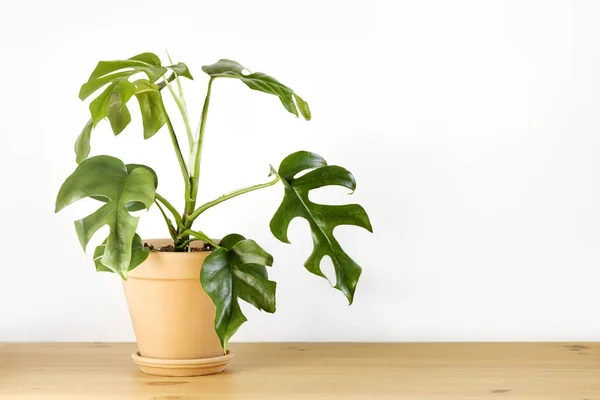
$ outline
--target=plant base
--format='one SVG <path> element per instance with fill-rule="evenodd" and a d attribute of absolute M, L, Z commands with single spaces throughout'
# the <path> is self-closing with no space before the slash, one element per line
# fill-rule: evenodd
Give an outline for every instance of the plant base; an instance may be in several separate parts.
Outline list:
<path fill-rule="evenodd" d="M 141 369 L 145 374 L 169 377 L 180 377 L 199 376 L 219 373 L 223 371 L 234 356 L 235 354 L 229 349 L 225 355 L 211 358 L 197 359 L 160 359 L 144 357 L 137 352 L 132 353 L 132 359 Z"/>

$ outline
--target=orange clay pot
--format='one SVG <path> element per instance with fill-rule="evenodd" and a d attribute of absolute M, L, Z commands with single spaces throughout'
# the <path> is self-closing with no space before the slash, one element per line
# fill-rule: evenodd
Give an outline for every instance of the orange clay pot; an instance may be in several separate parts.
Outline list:
<path fill-rule="evenodd" d="M 200 281 L 200 272 L 203 262 L 211 252 L 190 252 L 182 253 L 153 251 L 141 265 L 129 272 L 127 281 L 123 283 L 139 351 L 131 355 L 143 372 L 153 375 L 170 376 L 194 376 L 212 374 L 223 371 L 233 356 L 233 352 L 224 353 L 214 329 L 215 308 L 211 300 L 202 288 Z M 156 248 L 174 243 L 166 239 L 145 240 Z"/>

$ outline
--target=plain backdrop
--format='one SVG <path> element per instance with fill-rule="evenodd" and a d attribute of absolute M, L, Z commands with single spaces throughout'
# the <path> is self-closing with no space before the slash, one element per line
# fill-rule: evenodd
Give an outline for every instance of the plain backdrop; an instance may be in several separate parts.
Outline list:
<path fill-rule="evenodd" d="M 442 1 L 180 1 L 107 0 L 103 1 L 1 1 L 0 5 L 0 204 L 1 208 L 0 341 L 134 341 L 134 337 L 120 281 L 115 275 L 97 272 L 78 244 L 72 221 L 94 210 L 94 203 L 84 201 L 55 216 L 54 198 L 64 178 L 75 169 L 73 142 L 88 118 L 87 105 L 78 99 L 78 90 L 99 60 L 122 59 L 147 51 L 188 63 L 196 80 L 183 82 L 193 121 L 198 120 L 207 80 L 200 67 L 226 57 L 238 61 L 251 70 L 268 73 L 294 89 L 310 103 L 314 119 L 307 123 L 288 114 L 275 97 L 249 90 L 238 80 L 215 81 L 205 141 L 200 196 L 204 202 L 236 188 L 268 181 L 269 164 L 277 165 L 288 153 L 308 149 L 354 172 L 359 187 L 351 197 L 344 188 L 328 188 L 312 194 L 315 200 L 336 204 L 360 202 L 370 214 L 375 233 L 352 227 L 338 228 L 335 235 L 364 270 L 353 306 L 325 280 L 308 273 L 302 266 L 312 247 L 307 222 L 295 219 L 290 228 L 291 245 L 276 241 L 267 226 L 282 197 L 281 185 L 240 197 L 203 214 L 197 227 L 217 238 L 234 231 L 255 239 L 276 257 L 270 276 L 278 282 L 277 314 L 271 315 L 243 306 L 248 319 L 233 341 L 393 341 L 600 340 L 600 24 L 600 1 L 584 1 Z M 182 181 L 167 132 L 163 129 L 152 140 L 144 141 L 137 107 L 132 99 L 133 122 L 123 134 L 114 138 L 106 121 L 93 133 L 92 154 L 112 154 L 128 162 L 148 164 L 158 172 L 160 192 L 182 207 Z M 139 231 L 146 238 L 167 236 L 157 209 L 142 213 Z M 176 110 L 169 102 L 178 131 L 184 133 Z"/>

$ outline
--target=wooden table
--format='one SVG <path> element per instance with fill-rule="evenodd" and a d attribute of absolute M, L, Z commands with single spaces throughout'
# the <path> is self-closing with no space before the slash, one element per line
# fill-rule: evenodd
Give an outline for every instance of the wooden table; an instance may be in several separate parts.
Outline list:
<path fill-rule="evenodd" d="M 130 354 L 135 348 L 134 344 L 81 343 L 77 344 L 0 344 L 0 400 L 73 399 L 97 399 L 192 400 L 196 399 L 291 400 L 303 399 L 336 400 L 348 399 L 439 400 L 455 399 L 460 400 L 508 399 L 531 400 L 547 399 L 566 400 L 600 400 L 600 343 L 523 343 L 509 344 L 463 343 L 443 344 L 309 344 L 305 343 L 249 344 L 234 343 L 231 347 L 237 354 L 228 370 L 222 374 L 195 378 L 164 378 L 146 375 L 140 372 L 130 359 Z"/>

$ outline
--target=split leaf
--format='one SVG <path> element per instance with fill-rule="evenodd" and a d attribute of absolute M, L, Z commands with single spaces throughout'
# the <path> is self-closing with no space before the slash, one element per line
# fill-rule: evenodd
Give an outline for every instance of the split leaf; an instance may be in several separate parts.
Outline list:
<path fill-rule="evenodd" d="M 311 120 L 311 113 L 308 104 L 290 88 L 284 85 L 274 78 L 261 72 L 250 73 L 247 69 L 237 62 L 225 59 L 221 59 L 217 63 L 201 67 L 203 71 L 213 78 L 217 78 L 221 77 L 228 78 L 235 78 L 240 80 L 247 85 L 251 89 L 278 96 L 284 107 L 291 113 L 298 117 L 298 109 L 305 120 Z"/>
<path fill-rule="evenodd" d="M 275 295 L 276 283 L 268 279 L 266 266 L 271 266 L 274 258 L 253 241 L 237 234 L 231 234 L 222 239 L 220 245 L 221 247 L 213 251 L 205 260 L 201 270 L 201 282 L 204 289 L 216 306 L 215 329 L 225 351 L 230 338 L 247 319 L 242 312 L 238 300 L 242 299 L 259 309 L 271 313 L 275 312 L 276 306 Z"/>
<path fill-rule="evenodd" d="M 361 267 L 345 253 L 333 234 L 335 227 L 342 225 L 355 225 L 373 232 L 367 213 L 359 204 L 339 205 L 328 205 L 316 204 L 309 200 L 309 190 L 332 185 L 342 186 L 354 191 L 356 187 L 355 179 L 350 172 L 339 166 L 328 166 L 325 160 L 317 154 L 304 151 L 300 151 L 290 155 L 283 160 L 278 171 L 271 171 L 280 177 L 285 188 L 283 201 L 270 222 L 270 228 L 274 236 L 283 242 L 289 243 L 287 233 L 290 222 L 297 217 L 305 218 L 310 225 L 313 241 L 313 251 L 303 266 L 312 273 L 325 278 L 320 266 L 321 261 L 325 255 L 331 258 L 336 274 L 336 288 L 343 292 L 351 305 L 359 277 L 361 273 Z M 294 177 L 299 173 L 311 169 L 312 170 L 297 178 Z"/>
<path fill-rule="evenodd" d="M 116 158 L 108 156 L 96 156 L 82 162 L 77 168 L 66 180 L 61 187 L 57 197 L 55 213 L 76 201 L 87 197 L 102 198 L 107 202 L 89 216 L 75 222 L 76 231 L 81 244 L 84 249 L 95 232 L 103 226 L 108 225 L 110 230 L 106 243 L 106 247 L 101 260 L 103 265 L 113 270 L 123 272 L 128 270 L 132 256 L 131 249 L 139 218 L 130 215 L 127 209 L 128 204 L 143 204 L 146 209 L 151 206 L 155 198 L 155 176 L 148 167 L 134 167 L 128 169 L 122 161 Z"/>

